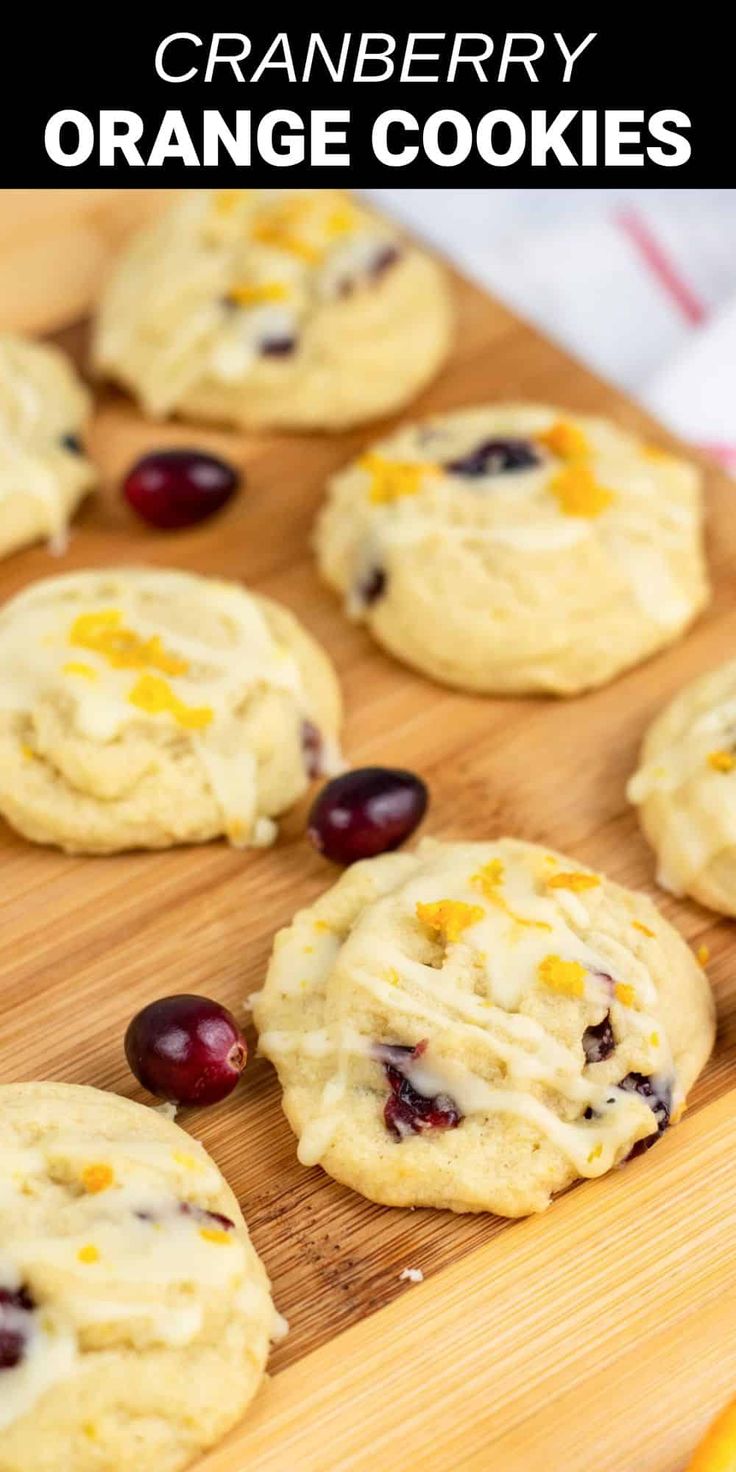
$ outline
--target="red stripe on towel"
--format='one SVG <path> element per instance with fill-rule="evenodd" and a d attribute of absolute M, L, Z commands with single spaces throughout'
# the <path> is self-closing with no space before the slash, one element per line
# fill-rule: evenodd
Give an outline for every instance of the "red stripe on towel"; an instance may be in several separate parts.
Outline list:
<path fill-rule="evenodd" d="M 625 232 L 660 285 L 677 307 L 681 314 L 693 325 L 701 325 L 706 319 L 708 314 L 704 305 L 680 273 L 678 268 L 642 216 L 632 208 L 618 211 L 616 220 L 621 229 Z"/>

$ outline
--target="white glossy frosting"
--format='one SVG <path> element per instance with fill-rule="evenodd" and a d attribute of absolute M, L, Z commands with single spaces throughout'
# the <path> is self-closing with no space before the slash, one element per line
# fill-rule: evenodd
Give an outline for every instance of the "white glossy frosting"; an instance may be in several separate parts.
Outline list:
<path fill-rule="evenodd" d="M 244 744 L 241 712 L 256 691 L 268 690 L 287 693 L 293 703 L 296 720 L 309 714 L 299 667 L 290 651 L 277 643 L 256 600 L 240 587 L 175 571 L 129 569 L 108 573 L 79 573 L 33 585 L 7 605 L 0 615 L 0 711 L 33 716 L 40 703 L 51 702 L 69 714 L 74 735 L 100 747 L 110 746 L 132 730 L 151 725 L 178 732 L 194 751 L 222 813 L 225 830 L 233 843 L 267 843 L 274 837 L 273 823 L 257 816 L 257 773 L 255 756 Z M 205 632 L 196 632 L 198 606 Z"/>
<path fill-rule="evenodd" d="M 299 1159 L 313 1165 L 323 1157 L 342 1122 L 356 1058 L 375 1059 L 375 1084 L 379 1093 L 385 1088 L 375 1044 L 429 1044 L 419 1057 L 407 1057 L 398 1066 L 421 1095 L 449 1094 L 464 1116 L 508 1114 L 528 1122 L 567 1156 L 580 1176 L 598 1176 L 611 1167 L 631 1140 L 652 1132 L 653 1115 L 641 1097 L 617 1087 L 607 1064 L 581 1067 L 580 1029 L 569 1044 L 526 1005 L 547 987 L 585 1003 L 588 1020 L 598 1022 L 609 1012 L 615 1036 L 634 1038 L 644 1071 L 674 1088 L 674 1104 L 678 1103 L 677 1081 L 652 976 L 641 953 L 642 927 L 617 938 L 595 924 L 595 899 L 601 880 L 589 870 L 576 871 L 569 886 L 560 858 L 525 845 L 482 845 L 488 857 L 479 869 L 478 845 L 423 845 L 402 881 L 364 910 L 346 939 L 305 913 L 276 947 L 265 992 L 256 1002 L 257 1019 L 264 995 L 303 996 L 308 1007 L 315 989 L 326 989 L 328 1022 L 318 1028 L 293 1031 L 267 1028 L 260 1034 L 260 1049 L 278 1064 L 301 1057 L 332 1060 L 321 1097 L 300 1135 Z M 407 937 L 442 906 L 463 925 L 458 934 L 444 933 L 441 958 L 433 965 L 412 955 Z M 503 1084 L 493 1085 L 464 1058 L 480 1054 L 492 1075 L 503 1065 Z M 359 1025 L 360 1015 L 389 1020 L 377 1038 L 372 1024 Z M 398 1034 L 390 1019 L 401 1018 Z"/>

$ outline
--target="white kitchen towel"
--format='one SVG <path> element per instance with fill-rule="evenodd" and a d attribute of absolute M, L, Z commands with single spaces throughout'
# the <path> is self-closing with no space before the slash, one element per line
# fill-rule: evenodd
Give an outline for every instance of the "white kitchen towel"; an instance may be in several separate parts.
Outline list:
<path fill-rule="evenodd" d="M 712 454 L 736 474 L 736 191 L 411 190 L 374 191 L 376 200 L 405 219 L 513 307 L 604 375 L 636 396 L 677 433 Z"/>

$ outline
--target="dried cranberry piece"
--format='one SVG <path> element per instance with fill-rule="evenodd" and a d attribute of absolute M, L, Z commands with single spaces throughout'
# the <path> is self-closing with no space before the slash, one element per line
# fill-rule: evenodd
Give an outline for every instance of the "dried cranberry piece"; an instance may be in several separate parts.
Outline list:
<path fill-rule="evenodd" d="M 382 247 L 378 250 L 368 269 L 370 279 L 377 281 L 400 260 L 402 253 L 398 246 L 389 244 Z"/>
<path fill-rule="evenodd" d="M 672 1101 L 671 1088 L 668 1084 L 658 1086 L 653 1077 L 631 1072 L 619 1082 L 618 1087 L 627 1092 L 635 1093 L 644 1100 L 653 1112 L 658 1126 L 657 1131 L 636 1142 L 629 1154 L 628 1158 L 632 1158 L 643 1153 L 654 1145 L 669 1125 Z"/>
<path fill-rule="evenodd" d="M 606 1059 L 615 1051 L 615 1041 L 610 1019 L 610 1013 L 607 1013 L 599 1024 L 589 1026 L 583 1034 L 582 1043 L 587 1064 L 597 1063 Z"/>
<path fill-rule="evenodd" d="M 323 771 L 324 745 L 321 733 L 314 723 L 304 718 L 301 724 L 301 744 L 305 769 L 309 778 L 314 779 L 319 777 Z"/>
<path fill-rule="evenodd" d="M 455 1128 L 461 1123 L 463 1116 L 455 1101 L 446 1093 L 429 1096 L 420 1093 L 410 1081 L 405 1071 L 426 1051 L 426 1040 L 413 1047 L 379 1044 L 373 1053 L 382 1064 L 391 1089 L 391 1094 L 384 1107 L 384 1120 L 388 1130 L 398 1142 L 412 1133 L 422 1133 L 436 1129 L 441 1130 Z"/>
<path fill-rule="evenodd" d="M 190 1216 L 200 1222 L 215 1224 L 223 1230 L 234 1230 L 234 1222 L 224 1214 L 211 1211 L 189 1202 L 181 1202 L 179 1206 L 179 1214 Z"/>
<path fill-rule="evenodd" d="M 297 349 L 297 340 L 294 336 L 281 335 L 283 336 L 264 339 L 260 344 L 259 351 L 262 356 L 277 357 L 284 357 L 292 355 Z"/>
<path fill-rule="evenodd" d="M 540 460 L 536 448 L 528 441 L 524 440 L 499 438 L 483 442 L 467 455 L 446 464 L 445 469 L 452 474 L 472 478 L 526 470 L 539 464 Z"/>
<path fill-rule="evenodd" d="M 23 1359 L 27 1340 L 27 1336 L 22 1327 L 22 1315 L 30 1315 L 36 1306 L 27 1288 L 23 1287 L 17 1290 L 13 1290 L 0 1287 L 0 1371 L 14 1369 Z"/>
<path fill-rule="evenodd" d="M 377 566 L 369 571 L 359 583 L 356 590 L 358 601 L 365 607 L 369 607 L 376 603 L 385 593 L 387 585 L 387 575 L 384 569 Z"/>

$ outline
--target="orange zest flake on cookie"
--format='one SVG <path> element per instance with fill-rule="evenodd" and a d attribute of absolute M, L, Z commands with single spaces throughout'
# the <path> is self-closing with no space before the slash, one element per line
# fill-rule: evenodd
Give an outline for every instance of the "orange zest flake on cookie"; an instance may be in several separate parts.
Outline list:
<path fill-rule="evenodd" d="M 585 434 L 581 429 L 570 421 L 558 420 L 547 430 L 536 436 L 538 442 L 546 448 L 553 454 L 565 460 L 577 460 L 589 454 L 589 443 Z"/>
<path fill-rule="evenodd" d="M 504 881 L 504 867 L 501 859 L 493 859 L 472 877 L 471 883 L 481 892 L 488 903 L 499 909 L 518 925 L 551 932 L 552 927 L 548 922 L 525 917 L 520 915 L 513 910 L 500 892 Z"/>
<path fill-rule="evenodd" d="M 424 480 L 438 476 L 438 469 L 434 464 L 419 462 L 401 462 L 388 460 L 375 452 L 366 452 L 359 461 L 359 467 L 371 477 L 369 489 L 369 499 L 375 504 L 388 504 L 401 498 L 418 494 L 422 488 Z"/>
<path fill-rule="evenodd" d="M 598 483 L 592 470 L 588 465 L 577 460 L 569 464 L 550 480 L 549 489 L 556 499 L 561 510 L 565 515 L 591 519 L 597 517 L 612 505 L 615 500 L 615 494 Z"/>
<path fill-rule="evenodd" d="M 251 227 L 251 234 L 254 241 L 296 256 L 309 264 L 319 262 L 321 252 L 317 246 L 305 238 L 301 229 L 312 211 L 311 201 L 305 198 L 283 200 L 269 205 L 256 216 Z"/>
<path fill-rule="evenodd" d="M 82 1184 L 86 1192 L 90 1194 L 98 1194 L 110 1188 L 114 1181 L 114 1172 L 110 1166 L 105 1163 L 94 1163 L 86 1166 L 81 1175 Z"/>
<path fill-rule="evenodd" d="M 435 932 L 448 943 L 456 942 L 464 931 L 484 918 L 484 912 L 481 906 L 467 904 L 466 902 L 446 899 L 435 902 L 417 903 L 416 914 L 420 922 L 427 928 Z"/>
<path fill-rule="evenodd" d="M 288 283 L 275 280 L 258 283 L 240 282 L 230 288 L 227 294 L 228 300 L 233 301 L 239 306 L 246 307 L 285 301 L 290 296 L 290 289 Z"/>
<path fill-rule="evenodd" d="M 218 191 L 214 197 L 213 206 L 215 213 L 222 216 L 226 216 L 232 214 L 236 207 L 247 199 L 253 191 L 245 189 L 230 189 Z"/>
<path fill-rule="evenodd" d="M 636 994 L 634 988 L 630 984 L 624 983 L 616 983 L 614 987 L 614 997 L 620 1004 L 628 1007 L 632 1007 L 636 999 Z"/>
<path fill-rule="evenodd" d="M 652 929 L 642 922 L 635 919 L 632 923 L 633 928 L 649 938 L 654 938 L 655 933 Z"/>
<path fill-rule="evenodd" d="M 325 231 L 330 238 L 335 238 L 348 233 L 354 229 L 356 224 L 356 218 L 355 211 L 347 201 L 335 205 L 328 211 L 325 221 Z"/>
<path fill-rule="evenodd" d="M 62 673 L 80 677 L 92 682 L 96 681 L 98 677 L 97 673 L 90 665 L 77 661 L 68 661 L 62 667 Z"/>
<path fill-rule="evenodd" d="M 573 998 L 583 998 L 585 991 L 586 969 L 579 961 L 566 961 L 556 955 L 551 954 L 543 958 L 538 967 L 538 978 L 541 983 L 553 992 Z"/>
<path fill-rule="evenodd" d="M 86 1244 L 79 1249 L 77 1253 L 77 1258 L 81 1263 L 89 1265 L 99 1262 L 100 1256 L 98 1248 L 93 1244 Z"/>
<path fill-rule="evenodd" d="M 191 730 L 201 729 L 210 724 L 213 719 L 213 710 L 209 707 L 194 707 L 186 705 L 173 691 L 167 681 L 158 676 L 144 673 L 138 680 L 127 697 L 129 703 L 151 715 L 168 714 L 183 728 Z"/>
<path fill-rule="evenodd" d="M 124 626 L 122 614 L 118 609 L 105 609 L 80 615 L 73 621 L 67 640 L 72 646 L 84 648 L 100 655 L 115 669 L 144 669 L 150 667 L 172 676 L 185 674 L 189 667 L 187 661 L 165 650 L 158 634 L 145 639 Z"/>
<path fill-rule="evenodd" d="M 736 766 L 736 754 L 727 750 L 714 750 L 708 754 L 707 761 L 712 770 L 722 773 L 730 773 Z"/>
<path fill-rule="evenodd" d="M 205 1241 L 218 1246 L 228 1246 L 232 1245 L 233 1238 L 231 1233 L 227 1230 L 215 1228 L 203 1227 L 199 1229 L 199 1236 Z"/>
<path fill-rule="evenodd" d="M 548 888 L 569 890 L 573 892 L 582 892 L 600 886 L 601 882 L 599 876 L 583 871 L 572 871 L 568 872 L 561 872 L 549 878 L 546 882 Z"/>

